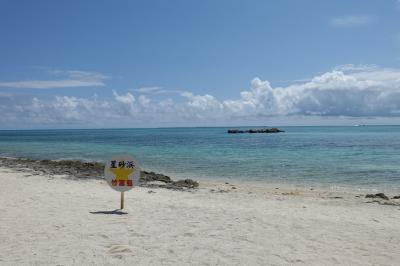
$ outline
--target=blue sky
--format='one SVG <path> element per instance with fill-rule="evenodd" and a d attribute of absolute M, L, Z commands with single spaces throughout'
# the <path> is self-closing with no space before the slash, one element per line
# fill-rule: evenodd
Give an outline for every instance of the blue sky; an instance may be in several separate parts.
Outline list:
<path fill-rule="evenodd" d="M 119 126 L 115 119 L 124 119 L 126 127 L 159 126 L 186 126 L 254 124 L 315 124 L 396 123 L 400 122 L 400 2 L 395 0 L 346 1 L 113 1 L 9 1 L 1 0 L 0 5 L 0 109 L 2 115 L 0 128 L 102 127 Z"/>

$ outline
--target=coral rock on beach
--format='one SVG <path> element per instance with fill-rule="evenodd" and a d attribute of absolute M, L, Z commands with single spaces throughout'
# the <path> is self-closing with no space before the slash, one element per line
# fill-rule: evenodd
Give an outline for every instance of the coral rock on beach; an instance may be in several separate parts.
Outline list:
<path fill-rule="evenodd" d="M 368 194 L 364 197 L 367 198 L 378 198 L 386 200 L 390 200 L 388 199 L 390 198 L 383 193 L 379 193 L 375 194 Z"/>
<path fill-rule="evenodd" d="M 147 182 L 160 181 L 166 183 L 171 183 L 173 182 L 171 178 L 168 176 L 161 174 L 160 174 L 153 172 L 141 171 L 141 175 L 140 180 L 142 182 Z"/>
<path fill-rule="evenodd" d="M 57 175 L 63 175 L 75 179 L 86 179 L 90 178 L 97 179 L 102 179 L 104 172 L 104 164 L 97 162 L 83 162 L 75 160 L 51 161 L 53 160 L 36 160 L 21 158 L 0 158 L 0 166 L 4 166 L 20 170 L 23 169 L 30 169 L 34 174 Z M 199 183 L 190 179 L 173 181 L 169 176 L 153 172 L 141 171 L 140 180 L 141 186 L 148 187 L 156 187 L 179 190 L 197 188 Z M 156 182 L 160 182 L 157 185 Z"/>
<path fill-rule="evenodd" d="M 196 188 L 200 185 L 195 181 L 191 179 L 186 179 L 182 180 L 174 181 L 168 176 L 161 174 L 159 174 L 154 172 L 150 172 L 142 171 L 141 174 L 140 182 L 142 183 L 142 186 L 153 187 L 159 187 L 178 190 L 181 190 L 185 188 Z M 155 182 L 160 182 L 156 185 Z"/>

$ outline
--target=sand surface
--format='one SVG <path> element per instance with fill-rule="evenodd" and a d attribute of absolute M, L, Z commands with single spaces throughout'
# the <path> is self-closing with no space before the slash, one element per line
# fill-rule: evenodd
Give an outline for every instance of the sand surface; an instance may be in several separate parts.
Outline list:
<path fill-rule="evenodd" d="M 124 213 L 112 211 L 119 208 L 119 193 L 115 192 L 102 180 L 70 180 L 59 177 L 34 175 L 0 167 L 0 265 L 339 265 L 400 265 L 400 206 L 379 204 L 353 193 L 335 193 L 327 191 L 307 191 L 269 187 L 257 187 L 236 183 L 234 190 L 231 184 L 201 183 L 201 188 L 192 192 L 175 191 L 163 189 L 135 188 L 127 193 Z"/>

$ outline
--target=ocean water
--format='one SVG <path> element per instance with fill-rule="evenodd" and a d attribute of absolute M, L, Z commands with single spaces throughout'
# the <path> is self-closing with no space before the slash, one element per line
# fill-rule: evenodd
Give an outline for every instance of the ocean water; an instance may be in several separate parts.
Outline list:
<path fill-rule="evenodd" d="M 287 132 L 276 134 L 226 134 L 227 128 L 220 127 L 208 128 L 168 128 L 146 129 L 104 129 L 82 130 L 8 130 L 0 131 L 0 156 L 23 157 L 54 160 L 75 159 L 86 161 L 105 161 L 114 154 L 125 153 L 133 155 L 139 162 L 143 169 L 155 171 L 179 178 L 218 179 L 226 181 L 233 180 L 241 180 L 262 182 L 364 188 L 385 188 L 400 189 L 400 126 L 374 126 L 324 127 L 280 127 Z"/>

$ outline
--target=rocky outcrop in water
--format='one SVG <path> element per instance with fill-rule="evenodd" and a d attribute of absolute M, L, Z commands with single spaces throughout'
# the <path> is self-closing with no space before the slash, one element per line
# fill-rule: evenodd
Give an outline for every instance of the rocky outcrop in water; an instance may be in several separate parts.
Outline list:
<path fill-rule="evenodd" d="M 284 132 L 284 131 L 277 128 L 258 128 L 254 129 L 243 130 L 237 129 L 229 129 L 227 132 L 227 133 L 232 134 L 251 133 L 277 133 Z"/>
<path fill-rule="evenodd" d="M 97 162 L 84 162 L 72 160 L 53 161 L 49 160 L 37 160 L 21 158 L 0 158 L 0 166 L 12 168 L 18 171 L 29 172 L 42 175 L 62 175 L 72 179 L 85 179 L 89 178 L 94 179 L 103 179 L 104 171 L 104 164 Z M 159 187 L 178 190 L 197 188 L 199 183 L 190 179 L 173 181 L 169 176 L 153 172 L 141 171 L 140 180 L 141 186 L 148 187 Z"/>

